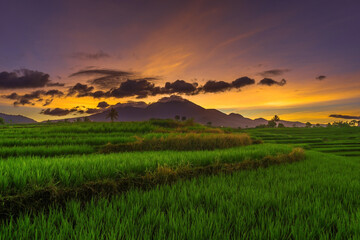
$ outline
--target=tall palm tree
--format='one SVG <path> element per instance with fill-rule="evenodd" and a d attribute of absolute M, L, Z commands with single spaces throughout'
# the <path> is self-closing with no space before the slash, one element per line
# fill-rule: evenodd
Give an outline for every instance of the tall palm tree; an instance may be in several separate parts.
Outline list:
<path fill-rule="evenodd" d="M 113 108 L 111 108 L 111 109 L 107 115 L 106 118 L 110 118 L 112 123 L 113 122 L 115 121 L 113 120 L 118 118 L 118 114 L 116 110 Z"/>

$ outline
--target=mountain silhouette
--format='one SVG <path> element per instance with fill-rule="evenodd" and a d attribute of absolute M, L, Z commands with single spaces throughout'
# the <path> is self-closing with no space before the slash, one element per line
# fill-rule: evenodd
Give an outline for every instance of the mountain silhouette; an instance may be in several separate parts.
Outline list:
<path fill-rule="evenodd" d="M 23 115 L 10 115 L 2 113 L 0 113 L 0 118 L 4 119 L 5 123 L 12 124 L 23 124 L 36 123 L 36 121 L 30 118 L 22 116 Z"/>
<path fill-rule="evenodd" d="M 118 104 L 112 107 L 118 112 L 118 119 L 115 121 L 145 121 L 152 118 L 165 119 L 173 119 L 177 115 L 181 117 L 193 118 L 196 123 L 206 124 L 211 122 L 212 126 L 234 127 L 248 128 L 268 123 L 268 120 L 261 118 L 254 119 L 246 118 L 239 114 L 235 113 L 226 114 L 216 109 L 206 109 L 188 100 L 177 96 L 173 96 L 169 97 L 163 98 L 156 102 L 148 105 L 132 103 L 134 104 Z M 92 121 L 99 122 L 110 121 L 107 117 L 111 107 L 104 111 L 90 116 L 88 117 Z M 285 127 L 304 127 L 305 123 L 286 121 L 281 120 L 279 123 L 283 123 Z"/>

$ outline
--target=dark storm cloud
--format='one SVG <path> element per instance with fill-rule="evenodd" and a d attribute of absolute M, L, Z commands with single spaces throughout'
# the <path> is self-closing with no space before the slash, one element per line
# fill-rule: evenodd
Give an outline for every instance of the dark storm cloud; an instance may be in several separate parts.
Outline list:
<path fill-rule="evenodd" d="M 76 52 L 71 55 L 72 58 L 74 58 L 82 60 L 98 60 L 106 58 L 110 58 L 111 56 L 107 53 L 101 50 L 100 51 L 93 53 L 80 52 Z"/>
<path fill-rule="evenodd" d="M 270 70 L 269 70 L 258 73 L 258 75 L 260 75 L 264 77 L 270 77 L 279 76 L 285 73 L 290 71 L 290 69 L 272 69 Z"/>
<path fill-rule="evenodd" d="M 70 75 L 69 77 L 83 76 L 87 76 L 93 78 L 93 79 L 88 80 L 88 83 L 96 86 L 103 89 L 107 89 L 111 88 L 116 87 L 122 82 L 126 81 L 129 78 L 134 76 L 135 74 L 132 72 L 115 70 L 99 69 L 87 69 L 89 70 L 85 70 L 79 71 Z"/>
<path fill-rule="evenodd" d="M 169 92 L 167 93 L 179 93 L 190 94 L 194 94 L 196 91 L 198 84 L 196 83 L 189 83 L 183 80 L 176 80 L 174 83 L 166 82 L 165 86 L 165 90 Z"/>
<path fill-rule="evenodd" d="M 320 75 L 316 77 L 316 80 L 320 80 L 320 81 L 325 79 L 326 78 L 328 77 L 324 75 Z"/>
<path fill-rule="evenodd" d="M 237 79 L 232 82 L 232 87 L 237 88 L 241 88 L 245 86 L 255 84 L 255 80 L 248 77 L 242 77 Z"/>
<path fill-rule="evenodd" d="M 210 93 L 223 92 L 229 90 L 232 86 L 230 83 L 222 81 L 218 81 L 210 80 L 203 85 L 205 86 L 200 87 L 200 91 L 204 92 L 205 93 Z"/>
<path fill-rule="evenodd" d="M 286 80 L 284 79 L 283 79 L 279 82 L 269 78 L 265 78 L 263 79 L 257 84 L 261 85 L 265 85 L 269 86 L 276 85 L 282 86 L 286 84 Z"/>
<path fill-rule="evenodd" d="M 107 102 L 103 101 L 101 102 L 99 102 L 97 106 L 99 108 L 105 108 L 109 106 L 110 106 Z"/>
<path fill-rule="evenodd" d="M 360 116 L 343 115 L 340 114 L 331 114 L 333 115 L 329 115 L 329 117 L 336 118 L 349 119 L 353 119 L 360 120 Z"/>
<path fill-rule="evenodd" d="M 15 92 L 9 95 L 5 95 L 1 97 L 13 100 L 17 100 L 12 104 L 17 105 L 25 105 L 29 104 L 30 105 L 34 105 L 34 101 L 39 102 L 44 101 L 43 97 L 50 97 L 50 99 L 46 99 L 45 102 L 46 105 L 49 105 L 52 101 L 54 97 L 60 97 L 65 96 L 63 92 L 56 89 L 46 91 L 44 90 L 40 90 L 34 91 L 28 94 L 20 95 L 16 94 Z"/>
<path fill-rule="evenodd" d="M 47 108 L 49 109 L 45 109 L 40 112 L 40 114 L 48 115 L 53 116 L 64 116 L 74 112 L 77 112 L 77 109 L 76 108 L 68 109 L 57 108 L 53 109 Z"/>

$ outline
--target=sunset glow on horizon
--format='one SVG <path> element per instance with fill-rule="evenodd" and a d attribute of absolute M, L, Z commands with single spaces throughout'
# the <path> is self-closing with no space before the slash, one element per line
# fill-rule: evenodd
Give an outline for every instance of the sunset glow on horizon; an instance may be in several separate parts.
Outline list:
<path fill-rule="evenodd" d="M 132 101 L 156 102 L 160 98 L 172 95 L 179 95 L 205 108 L 216 109 L 226 113 L 234 112 L 249 118 L 270 118 L 276 114 L 285 120 L 318 123 L 326 123 L 345 119 L 328 117 L 333 114 L 360 116 L 360 16 L 358 12 L 360 5 L 356 0 L 342 3 L 335 1 L 275 2 L 239 1 L 93 1 L 41 1 L 37 4 L 26 2 L 20 5 L 12 1 L 1 1 L 0 8 L 4 10 L 0 18 L 0 28 L 3 36 L 0 40 L 0 112 L 27 116 L 38 121 L 86 116 L 86 109 L 96 109 L 99 102 L 105 101 L 110 105 Z M 62 116 L 43 114 L 45 109 L 71 109 L 79 106 L 84 112 L 74 111 Z M 255 82 L 244 79 L 240 84 L 233 81 L 244 77 L 252 78 Z M 129 85 L 121 89 L 121 84 L 130 80 Z"/>

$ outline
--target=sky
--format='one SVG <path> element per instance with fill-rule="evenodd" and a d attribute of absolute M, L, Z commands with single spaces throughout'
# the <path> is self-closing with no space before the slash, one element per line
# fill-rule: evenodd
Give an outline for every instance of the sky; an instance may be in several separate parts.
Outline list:
<path fill-rule="evenodd" d="M 281 1 L 237 1 L 187 0 L 177 1 L 156 0 L 152 1 L 78 0 L 47 1 L 1 0 L 0 5 L 0 79 L 0 112 L 10 114 L 20 114 L 39 121 L 89 115 L 114 104 L 136 101 L 153 102 L 170 95 L 178 95 L 206 108 L 214 108 L 227 113 L 235 112 L 250 118 L 264 117 L 268 119 L 276 114 L 285 120 L 320 123 L 360 118 L 360 1 L 349 1 Z"/>

